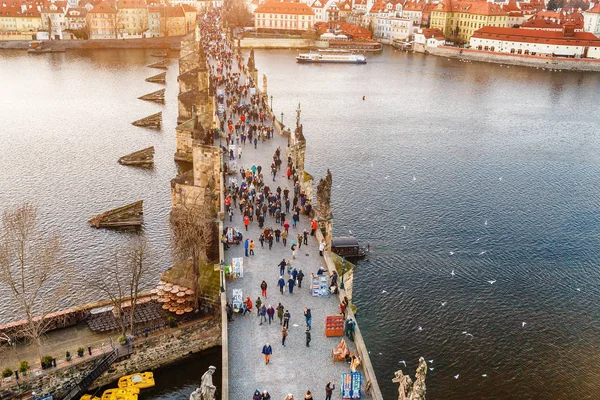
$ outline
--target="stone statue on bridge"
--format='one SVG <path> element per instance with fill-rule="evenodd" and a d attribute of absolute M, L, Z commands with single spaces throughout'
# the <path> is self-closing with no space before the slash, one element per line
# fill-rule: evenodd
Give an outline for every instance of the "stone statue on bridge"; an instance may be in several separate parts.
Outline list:
<path fill-rule="evenodd" d="M 331 205 L 331 199 L 332 177 L 331 173 L 328 168 L 327 173 L 325 178 L 320 180 L 317 186 L 317 201 L 318 207 L 317 212 L 319 220 L 328 220 L 332 218 Z"/>
<path fill-rule="evenodd" d="M 411 379 L 408 375 L 404 375 L 401 370 L 395 371 L 395 377 L 391 382 L 399 383 L 398 394 L 398 400 L 425 400 L 426 389 L 425 382 L 428 367 L 426 362 L 422 356 L 419 360 L 419 366 L 417 367 L 414 385 Z"/>
<path fill-rule="evenodd" d="M 216 386 L 213 385 L 212 376 L 217 368 L 211 365 L 208 370 L 203 375 L 201 379 L 201 387 L 196 389 L 195 391 L 191 393 L 189 400 L 215 400 Z"/>
<path fill-rule="evenodd" d="M 391 382 L 399 383 L 398 394 L 398 400 L 408 400 L 412 390 L 412 381 L 409 375 L 404 375 L 402 371 L 400 370 L 395 372 L 395 378 Z"/>

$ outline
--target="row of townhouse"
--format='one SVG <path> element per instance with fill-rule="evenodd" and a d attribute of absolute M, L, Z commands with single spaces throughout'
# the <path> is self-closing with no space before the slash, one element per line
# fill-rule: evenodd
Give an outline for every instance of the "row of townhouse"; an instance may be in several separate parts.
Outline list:
<path fill-rule="evenodd" d="M 86 36 L 90 39 L 117 39 L 184 35 L 192 31 L 195 23 L 197 11 L 196 7 L 187 4 L 147 6 L 146 0 L 117 0 L 113 2 L 100 0 L 87 0 L 81 7 L 76 0 L 63 1 L 41 0 L 4 0 L 0 5 L 0 40 L 43 38 L 58 40 L 69 38 L 64 32 L 78 33 L 77 37 Z"/>

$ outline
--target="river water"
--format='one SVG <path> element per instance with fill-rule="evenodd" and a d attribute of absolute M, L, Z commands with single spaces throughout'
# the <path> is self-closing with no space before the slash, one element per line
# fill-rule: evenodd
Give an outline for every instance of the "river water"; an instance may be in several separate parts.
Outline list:
<path fill-rule="evenodd" d="M 597 107 L 599 75 L 548 71 L 453 61 L 431 56 L 409 55 L 386 48 L 382 54 L 369 56 L 368 65 L 299 65 L 294 62 L 295 51 L 256 51 L 256 62 L 261 74 L 266 72 L 276 114 L 284 113 L 284 123 L 293 122 L 300 102 L 307 145 L 307 170 L 319 178 L 330 167 L 334 177 L 333 202 L 336 235 L 353 234 L 373 248 L 373 253 L 358 265 L 354 291 L 361 326 L 385 399 L 394 399 L 398 392 L 391 380 L 397 368 L 413 374 L 420 356 L 432 361 L 427 379 L 429 399 L 596 399 L 600 391 L 598 329 L 600 195 L 597 188 L 600 166 Z M 176 67 L 169 70 L 165 107 L 135 99 L 160 87 L 143 80 L 160 71 L 144 67 L 154 60 L 145 51 L 72 52 L 35 57 L 15 52 L 0 52 L 0 82 L 3 128 L 0 132 L 0 204 L 6 206 L 28 199 L 39 205 L 43 225 L 63 233 L 75 283 L 100 275 L 110 250 L 124 241 L 122 233 L 92 230 L 86 220 L 97 212 L 140 198 L 145 200 L 145 234 L 155 250 L 153 274 L 165 269 L 169 263 L 167 218 L 170 207 L 170 180 L 175 174 Z M 118 166 L 117 157 L 149 145 L 156 146 L 156 167 L 152 172 Z M 129 122 L 162 109 L 164 126 L 160 133 L 131 126 Z M 94 296 L 83 290 L 73 290 L 64 303 L 75 304 Z M 182 386 L 175 382 L 159 398 L 178 398 Z M 0 303 L 1 317 L 9 318 L 10 302 Z"/>

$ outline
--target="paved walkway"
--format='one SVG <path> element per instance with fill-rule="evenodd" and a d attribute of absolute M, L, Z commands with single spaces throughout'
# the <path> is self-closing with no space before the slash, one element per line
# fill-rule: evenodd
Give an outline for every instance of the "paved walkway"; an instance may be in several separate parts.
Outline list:
<path fill-rule="evenodd" d="M 318 244 L 315 238 L 309 235 L 308 245 L 304 245 L 297 251 L 296 260 L 292 260 L 290 245 L 304 229 L 310 230 L 309 218 L 301 214 L 300 223 L 296 228 L 291 227 L 286 247 L 276 241 L 270 251 L 267 241 L 262 249 L 258 239 L 262 231 L 255 219 L 245 232 L 239 208 L 234 207 L 233 222 L 226 216 L 224 225 L 239 228 L 245 237 L 255 241 L 255 255 L 245 258 L 243 244 L 231 246 L 225 253 L 225 263 L 230 264 L 232 257 L 244 257 L 244 271 L 243 278 L 227 281 L 227 299 L 231 302 L 233 289 L 242 289 L 244 300 L 249 295 L 253 303 L 253 312 L 243 317 L 238 314 L 234 315 L 234 321 L 229 323 L 229 398 L 236 400 L 251 399 L 255 390 L 268 390 L 273 400 L 281 400 L 290 392 L 299 400 L 303 399 L 308 389 L 312 392 L 315 399 L 324 398 L 326 382 L 332 381 L 337 386 L 332 399 L 341 399 L 339 388 L 341 373 L 350 372 L 349 365 L 343 362 L 333 363 L 330 351 L 339 344 L 341 337 L 325 337 L 325 317 L 339 313 L 338 296 L 316 297 L 311 296 L 311 273 L 316 273 L 320 266 L 326 267 L 324 260 L 319 255 Z M 254 165 L 262 165 L 266 183 L 274 192 L 278 185 L 283 189 L 287 186 L 290 190 L 290 198 L 293 198 L 293 181 L 286 178 L 285 174 L 287 138 L 276 134 L 274 138 L 259 144 L 257 150 L 250 143 L 243 146 L 242 157 L 237 161 L 238 166 L 247 169 Z M 281 328 L 276 314 L 272 324 L 259 325 L 260 319 L 257 315 L 255 301 L 261 293 L 260 284 L 264 280 L 268 283 L 267 298 L 260 297 L 267 306 L 272 305 L 275 309 L 280 301 L 291 314 L 290 327 L 285 348 L 281 344 Z M 284 258 L 292 261 L 292 266 L 304 272 L 305 278 L 301 288 L 294 288 L 293 294 L 288 294 L 287 287 L 282 296 L 277 285 L 279 277 L 279 264 Z M 279 146 L 281 150 L 282 166 L 274 183 L 270 175 L 270 166 L 274 152 Z M 312 310 L 312 339 L 310 347 L 306 347 L 304 306 Z M 270 363 L 266 366 L 261 350 L 268 341 L 274 350 Z M 276 227 L 275 218 L 267 215 L 264 227 Z M 354 344 L 349 342 L 349 351 L 355 352 Z M 235 175 L 238 183 L 242 180 L 239 173 Z M 285 277 L 286 283 L 289 276 L 286 272 Z M 291 224 L 291 213 L 288 218 Z"/>

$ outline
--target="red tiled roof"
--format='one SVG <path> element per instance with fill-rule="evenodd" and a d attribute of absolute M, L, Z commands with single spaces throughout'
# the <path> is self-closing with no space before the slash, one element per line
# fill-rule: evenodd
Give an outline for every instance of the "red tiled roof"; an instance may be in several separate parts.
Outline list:
<path fill-rule="evenodd" d="M 40 12 L 34 7 L 28 6 L 25 12 L 22 11 L 20 5 L 11 5 L 13 6 L 0 7 L 0 17 L 4 17 L 27 18 L 40 18 Z"/>
<path fill-rule="evenodd" d="M 408 1 L 404 4 L 403 9 L 405 11 L 423 11 L 426 6 L 427 5 L 423 2 L 416 2 Z"/>
<path fill-rule="evenodd" d="M 387 5 L 391 3 L 392 7 L 389 11 L 395 11 L 395 8 L 398 3 L 402 4 L 401 0 L 376 0 L 373 5 L 371 9 L 370 8 L 369 13 L 375 13 L 384 12 L 388 11 Z"/>
<path fill-rule="evenodd" d="M 445 40 L 445 37 L 442 31 L 438 28 L 424 28 L 422 29 L 422 33 L 427 39 L 434 38 L 435 38 L 439 40 Z"/>
<path fill-rule="evenodd" d="M 284 2 L 272 1 L 268 1 L 256 7 L 255 13 L 274 14 L 279 14 L 310 15 L 314 15 L 313 10 L 307 5 L 303 3 Z"/>
<path fill-rule="evenodd" d="M 173 6 L 171 7 L 167 7 L 166 9 L 167 11 L 166 16 L 170 18 L 184 18 L 185 14 L 182 7 L 178 6 Z"/>
<path fill-rule="evenodd" d="M 537 30 L 514 28 L 505 28 L 486 26 L 474 32 L 471 38 L 476 38 L 497 40 L 517 42 L 535 43 L 559 45 L 593 46 L 600 47 L 600 39 L 591 33 L 587 32 L 575 32 L 572 37 L 567 37 L 563 36 L 563 32 Z"/>
<path fill-rule="evenodd" d="M 319 22 L 314 25 L 317 27 L 317 34 L 321 35 L 325 33 L 330 29 L 334 29 L 340 34 L 344 34 L 344 35 L 359 39 L 363 38 L 372 38 L 372 33 L 366 28 L 351 24 L 347 22 L 339 21 L 331 21 L 327 22 Z"/>
<path fill-rule="evenodd" d="M 84 7 L 79 7 L 75 8 L 69 8 L 67 11 L 66 16 L 68 17 L 81 18 L 85 17 L 87 13 L 87 9 Z M 79 15 L 70 15 L 75 11 L 79 13 Z"/>
<path fill-rule="evenodd" d="M 325 0 L 321 1 L 319 0 L 315 0 L 315 1 L 311 6 L 311 8 L 324 8 L 326 4 L 326 2 Z M 316 3 L 318 2 L 319 4 Z"/>
<path fill-rule="evenodd" d="M 595 5 L 591 8 L 585 11 L 587 13 L 600 13 L 600 3 L 599 3 Z"/>
<path fill-rule="evenodd" d="M 117 8 L 120 9 L 146 9 L 147 7 L 145 0 L 118 0 L 117 3 Z"/>
<path fill-rule="evenodd" d="M 188 4 L 181 4 L 181 8 L 182 7 L 184 12 L 197 12 L 197 9 Z"/>
<path fill-rule="evenodd" d="M 115 9 L 107 3 L 103 1 L 99 3 L 91 10 L 87 12 L 89 13 L 87 14 L 107 13 L 116 13 Z"/>

